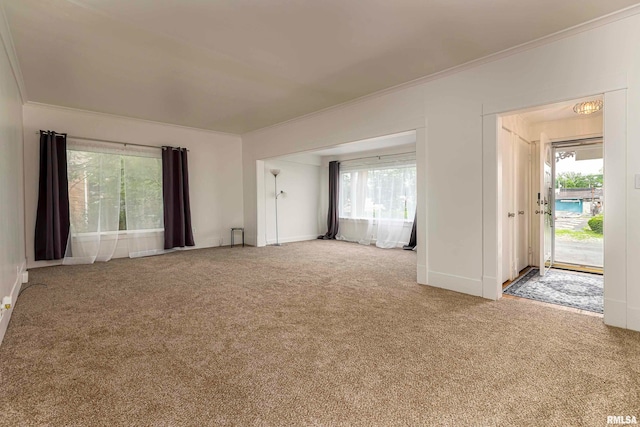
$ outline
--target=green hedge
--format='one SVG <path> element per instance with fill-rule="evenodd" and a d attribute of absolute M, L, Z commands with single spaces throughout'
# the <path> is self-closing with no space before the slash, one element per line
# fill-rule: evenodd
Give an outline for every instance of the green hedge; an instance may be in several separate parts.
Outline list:
<path fill-rule="evenodd" d="M 603 234 L 603 215 L 601 214 L 595 216 L 588 221 L 588 224 L 592 231 L 599 234 Z"/>

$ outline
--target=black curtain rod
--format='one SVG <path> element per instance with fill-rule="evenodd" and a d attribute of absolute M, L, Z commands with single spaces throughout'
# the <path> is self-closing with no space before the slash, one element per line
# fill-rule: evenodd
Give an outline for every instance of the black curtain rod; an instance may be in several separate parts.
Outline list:
<path fill-rule="evenodd" d="M 126 146 L 135 146 L 157 149 L 161 150 L 169 146 L 157 146 L 142 144 L 133 143 L 118 141 L 93 138 L 74 136 L 68 135 L 64 133 L 51 132 L 57 135 L 67 135 L 67 139 L 85 140 L 86 141 L 101 142 L 105 143 L 118 144 Z M 41 131 L 36 132 L 37 135 L 43 133 L 47 133 L 50 131 Z M 170 147 L 174 149 L 177 149 L 177 147 Z M 191 151 L 188 148 L 187 151 Z"/>
<path fill-rule="evenodd" d="M 387 157 L 404 155 L 409 154 L 417 154 L 415 153 L 417 152 L 413 151 L 411 152 L 407 152 L 392 154 L 381 155 L 364 157 L 351 159 L 347 159 L 345 160 L 339 161 L 340 163 L 345 162 L 360 160 L 374 158 L 378 158 L 379 160 L 383 157 Z"/>

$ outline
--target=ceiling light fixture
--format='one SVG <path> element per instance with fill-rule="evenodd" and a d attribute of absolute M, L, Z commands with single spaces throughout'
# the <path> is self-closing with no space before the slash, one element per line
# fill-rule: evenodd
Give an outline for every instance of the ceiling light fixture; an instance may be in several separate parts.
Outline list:
<path fill-rule="evenodd" d="M 603 106 L 603 100 L 592 100 L 594 101 L 589 101 L 578 103 L 573 107 L 574 112 L 578 114 L 585 115 L 595 113 L 601 110 Z"/>

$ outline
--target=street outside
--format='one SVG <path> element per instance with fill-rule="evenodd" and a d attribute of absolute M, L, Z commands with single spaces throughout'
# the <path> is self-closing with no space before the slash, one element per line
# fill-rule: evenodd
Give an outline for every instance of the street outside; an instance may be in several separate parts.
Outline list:
<path fill-rule="evenodd" d="M 588 222 L 591 217 L 590 215 L 582 215 L 559 211 L 555 221 L 555 228 L 556 232 L 554 261 L 560 263 L 568 263 L 588 266 L 603 267 L 603 237 L 594 237 L 593 233 L 587 234 L 588 233 L 580 234 L 585 228 L 589 229 Z M 569 232 L 563 232 L 560 230 L 569 230 Z"/>

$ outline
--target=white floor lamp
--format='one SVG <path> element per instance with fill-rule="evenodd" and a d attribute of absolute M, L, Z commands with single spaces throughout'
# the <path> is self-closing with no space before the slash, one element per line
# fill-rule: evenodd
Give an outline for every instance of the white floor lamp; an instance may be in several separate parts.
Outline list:
<path fill-rule="evenodd" d="M 275 204 L 275 214 L 276 236 L 276 243 L 272 245 L 275 246 L 281 246 L 279 242 L 278 231 L 278 197 L 284 193 L 282 190 L 278 193 L 277 186 L 277 177 L 280 172 L 280 169 L 271 169 L 270 171 L 274 177 Z"/>

